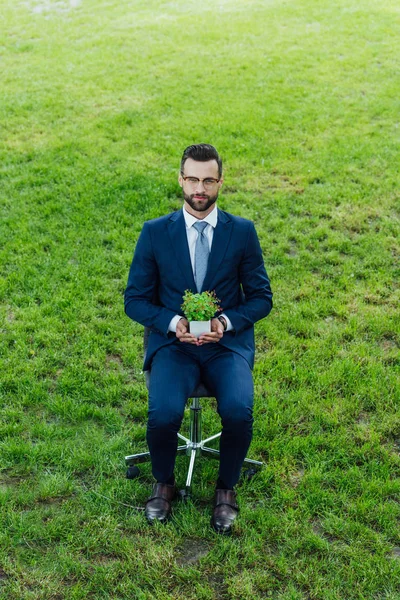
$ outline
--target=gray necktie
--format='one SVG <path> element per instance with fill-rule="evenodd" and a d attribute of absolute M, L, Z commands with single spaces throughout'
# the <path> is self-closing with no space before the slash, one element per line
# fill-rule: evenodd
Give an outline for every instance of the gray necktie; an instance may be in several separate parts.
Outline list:
<path fill-rule="evenodd" d="M 208 223 L 202 221 L 198 221 L 192 225 L 198 232 L 195 248 L 195 272 L 194 274 L 197 291 L 200 292 L 206 275 L 209 253 L 209 243 L 204 231 Z"/>

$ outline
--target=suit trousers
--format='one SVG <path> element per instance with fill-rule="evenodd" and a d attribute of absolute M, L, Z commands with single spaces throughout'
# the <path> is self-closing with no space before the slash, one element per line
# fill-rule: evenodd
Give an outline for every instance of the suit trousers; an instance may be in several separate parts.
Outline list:
<path fill-rule="evenodd" d="M 250 366 L 243 357 L 218 343 L 207 343 L 199 347 L 176 340 L 172 343 L 159 349 L 152 360 L 149 393 L 149 403 L 147 433 L 147 440 L 151 457 L 153 475 L 158 482 L 167 483 L 173 475 L 178 441 L 177 434 L 180 428 L 186 402 L 201 379 L 217 401 L 217 408 L 222 424 L 222 434 L 220 440 L 220 456 L 219 479 L 228 488 L 233 488 L 239 478 L 242 465 L 247 453 L 252 437 L 254 387 Z"/>

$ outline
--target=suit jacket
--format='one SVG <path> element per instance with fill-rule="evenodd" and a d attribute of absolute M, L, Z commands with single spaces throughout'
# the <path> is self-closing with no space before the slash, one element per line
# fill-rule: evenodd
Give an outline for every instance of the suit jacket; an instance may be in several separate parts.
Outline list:
<path fill-rule="evenodd" d="M 175 334 L 168 333 L 169 322 L 177 314 L 183 315 L 181 306 L 185 289 L 197 292 L 191 265 L 183 209 L 168 215 L 145 222 L 136 246 L 125 293 L 125 312 L 130 318 L 151 329 L 144 367 L 147 371 L 155 353 L 163 346 L 176 340 Z M 264 265 L 261 249 L 253 223 L 249 220 L 234 216 L 218 209 L 218 221 L 214 231 L 207 271 L 202 290 L 214 290 L 225 313 L 231 321 L 234 331 L 225 332 L 219 343 L 242 355 L 252 368 L 254 363 L 254 323 L 268 315 L 272 307 L 272 294 L 268 277 Z"/>

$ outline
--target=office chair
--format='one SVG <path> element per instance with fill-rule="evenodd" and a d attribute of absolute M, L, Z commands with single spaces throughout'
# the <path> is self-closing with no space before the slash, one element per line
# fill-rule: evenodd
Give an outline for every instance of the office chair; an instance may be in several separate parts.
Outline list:
<path fill-rule="evenodd" d="M 177 434 L 179 439 L 185 443 L 177 447 L 177 455 L 186 454 L 189 458 L 189 464 L 186 481 L 185 489 L 180 492 L 182 499 L 189 498 L 191 494 L 191 487 L 196 457 L 200 455 L 219 459 L 220 451 L 209 447 L 207 444 L 217 439 L 221 436 L 221 432 L 202 440 L 202 408 L 200 404 L 200 398 L 209 398 L 213 396 L 201 381 L 189 397 L 193 400 L 190 409 L 190 414 L 189 437 L 187 438 L 179 433 Z M 125 457 L 125 464 L 127 465 L 126 478 L 133 479 L 140 475 L 140 471 L 136 464 L 138 464 L 150 461 L 150 451 L 133 455 L 129 455 Z M 262 462 L 246 458 L 243 464 L 248 466 L 245 475 L 249 479 L 263 466 Z M 150 330 L 149 328 L 145 327 L 144 332 L 144 354 L 146 355 Z M 151 371 L 144 372 L 147 389 L 149 389 Z"/>

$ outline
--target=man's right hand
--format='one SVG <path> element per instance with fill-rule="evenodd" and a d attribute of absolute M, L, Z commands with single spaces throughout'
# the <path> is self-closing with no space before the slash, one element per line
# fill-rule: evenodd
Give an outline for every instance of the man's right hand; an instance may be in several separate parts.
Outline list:
<path fill-rule="evenodd" d="M 200 345 L 197 337 L 190 333 L 189 332 L 189 323 L 186 318 L 181 318 L 178 322 L 176 326 L 176 336 L 179 340 L 179 341 L 196 345 Z"/>

